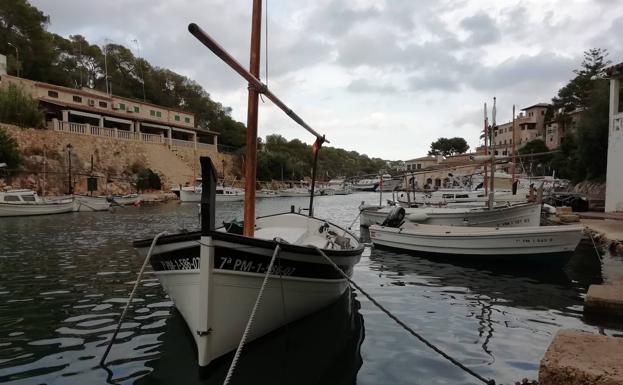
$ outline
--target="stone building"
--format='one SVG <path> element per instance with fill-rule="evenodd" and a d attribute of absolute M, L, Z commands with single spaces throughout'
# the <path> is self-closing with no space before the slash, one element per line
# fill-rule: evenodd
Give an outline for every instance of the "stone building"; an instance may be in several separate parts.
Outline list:
<path fill-rule="evenodd" d="M 604 70 L 610 79 L 609 127 L 608 153 L 607 164 L 606 186 L 605 209 L 606 212 L 623 212 L 623 173 L 620 168 L 623 163 L 623 99 L 622 95 L 623 63 L 619 63 Z"/>

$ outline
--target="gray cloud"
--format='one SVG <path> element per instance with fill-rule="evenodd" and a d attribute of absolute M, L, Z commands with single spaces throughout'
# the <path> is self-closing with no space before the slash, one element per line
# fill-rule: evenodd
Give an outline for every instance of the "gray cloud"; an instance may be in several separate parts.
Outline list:
<path fill-rule="evenodd" d="M 396 87 L 390 84 L 379 84 L 366 79 L 361 78 L 351 81 L 347 87 L 346 86 L 347 91 L 355 93 L 363 93 L 386 94 L 393 94 L 399 91 Z"/>
<path fill-rule="evenodd" d="M 480 12 L 472 16 L 463 19 L 460 24 L 466 30 L 470 33 L 468 40 L 469 43 L 475 45 L 481 45 L 494 43 L 500 40 L 501 34 L 493 18 L 484 12 Z"/>

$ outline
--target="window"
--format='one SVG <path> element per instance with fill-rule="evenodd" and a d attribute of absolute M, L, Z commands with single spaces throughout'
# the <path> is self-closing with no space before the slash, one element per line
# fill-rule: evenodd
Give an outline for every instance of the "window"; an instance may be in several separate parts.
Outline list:
<path fill-rule="evenodd" d="M 190 123 L 190 118 L 189 117 L 185 117 L 184 119 L 185 123 Z"/>
<path fill-rule="evenodd" d="M 107 108 L 108 106 L 106 102 L 100 101 L 99 102 L 99 107 L 103 108 Z"/>
<path fill-rule="evenodd" d="M 119 103 L 118 106 L 119 104 L 119 109 L 124 110 L 125 110 L 126 106 L 124 103 Z"/>
<path fill-rule="evenodd" d="M 73 95 L 73 101 L 78 103 L 82 103 L 82 98 L 79 96 Z"/>
<path fill-rule="evenodd" d="M 58 98 L 58 92 L 54 91 L 48 91 L 48 96 L 54 98 Z"/>
<path fill-rule="evenodd" d="M 4 199 L 5 202 L 13 202 L 20 201 L 19 197 L 17 196 L 7 195 L 9 196 L 5 196 Z"/>
<path fill-rule="evenodd" d="M 156 111 L 154 110 L 150 110 L 150 116 L 156 116 Z"/>
<path fill-rule="evenodd" d="M 175 118 L 174 116 L 175 121 L 180 121 L 180 116 L 179 115 L 175 115 Z"/>
<path fill-rule="evenodd" d="M 545 112 L 543 109 L 541 112 L 542 117 L 544 115 L 545 113 Z"/>
<path fill-rule="evenodd" d="M 422 168 L 422 164 L 419 164 L 418 162 L 417 167 L 418 170 Z"/>
<path fill-rule="evenodd" d="M 138 106 L 134 106 L 134 107 L 133 109 L 135 113 L 139 113 L 140 110 Z"/>
<path fill-rule="evenodd" d="M 35 202 L 35 196 L 31 195 L 22 195 L 22 200 L 28 202 Z"/>
<path fill-rule="evenodd" d="M 161 117 L 161 111 L 156 111 L 156 117 Z"/>

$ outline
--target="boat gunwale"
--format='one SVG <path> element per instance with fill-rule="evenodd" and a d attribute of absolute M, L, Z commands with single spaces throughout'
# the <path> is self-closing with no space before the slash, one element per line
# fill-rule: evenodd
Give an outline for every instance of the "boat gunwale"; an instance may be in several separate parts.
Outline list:
<path fill-rule="evenodd" d="M 283 251 L 285 251 L 311 255 L 318 254 L 315 247 L 281 242 L 274 240 L 246 237 L 242 235 L 218 231 L 224 227 L 222 226 L 214 230 L 210 231 L 210 236 L 218 240 L 243 244 L 266 249 L 274 249 L 278 243 Z M 334 226 L 350 235 L 358 243 L 357 247 L 350 249 L 329 249 L 321 248 L 322 251 L 329 256 L 353 256 L 360 255 L 364 249 L 363 243 L 359 242 L 357 237 L 350 232 L 331 222 L 314 217 L 309 217 L 300 213 L 284 212 L 257 217 L 257 219 L 267 218 L 286 214 L 297 215 L 322 221 Z M 201 237 L 201 231 L 193 231 L 166 235 L 159 238 L 156 245 L 160 245 L 195 240 Z M 132 246 L 136 248 L 147 247 L 151 246 L 152 238 L 147 239 L 132 241 Z"/>

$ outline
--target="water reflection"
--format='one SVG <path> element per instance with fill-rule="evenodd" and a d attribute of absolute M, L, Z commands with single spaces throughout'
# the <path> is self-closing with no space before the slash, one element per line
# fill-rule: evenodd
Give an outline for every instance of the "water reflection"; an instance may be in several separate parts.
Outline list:
<path fill-rule="evenodd" d="M 310 316 L 291 324 L 245 346 L 230 384 L 354 384 L 362 362 L 360 347 L 364 337 L 363 317 L 358 313 L 359 303 L 351 293 L 347 292 L 334 304 Z M 162 336 L 161 354 L 159 358 L 145 363 L 154 370 L 147 376 L 136 382 L 138 384 L 168 384 L 172 383 L 193 384 L 222 384 L 232 359 L 232 354 L 222 357 L 201 373 L 197 370 L 195 347 L 192 338 L 179 313 L 175 312 L 168 320 L 166 331 Z"/>

